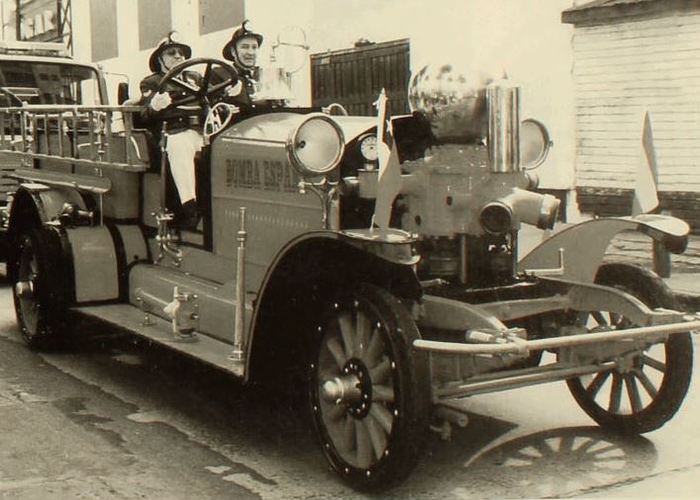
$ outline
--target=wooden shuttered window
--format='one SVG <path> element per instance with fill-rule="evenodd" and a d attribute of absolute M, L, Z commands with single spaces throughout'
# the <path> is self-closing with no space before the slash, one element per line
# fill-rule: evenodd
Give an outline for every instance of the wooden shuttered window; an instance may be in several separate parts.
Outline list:
<path fill-rule="evenodd" d="M 351 115 L 376 115 L 376 109 L 373 105 L 383 87 L 386 90 L 392 115 L 408 113 L 407 89 L 410 76 L 409 62 L 410 56 L 410 47 L 408 38 L 399 40 L 316 54 L 311 55 L 312 106 L 325 106 L 335 102 L 343 105 Z"/>

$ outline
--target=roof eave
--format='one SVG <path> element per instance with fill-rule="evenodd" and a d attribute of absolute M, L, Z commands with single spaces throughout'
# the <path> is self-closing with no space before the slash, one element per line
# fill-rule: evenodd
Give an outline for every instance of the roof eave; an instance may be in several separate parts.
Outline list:
<path fill-rule="evenodd" d="M 700 8 L 700 0 L 665 0 L 663 1 L 651 1 L 635 3 L 631 3 L 607 5 L 602 5 L 598 2 L 594 2 L 590 4 L 568 9 L 562 12 L 561 19 L 562 23 L 569 24 L 577 24 L 610 21 L 616 18 L 670 11 L 675 10 L 680 12 L 694 10 Z"/>

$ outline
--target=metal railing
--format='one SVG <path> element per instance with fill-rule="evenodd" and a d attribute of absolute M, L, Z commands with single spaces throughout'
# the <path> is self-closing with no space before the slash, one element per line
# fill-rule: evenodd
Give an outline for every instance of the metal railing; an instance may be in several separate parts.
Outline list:
<path fill-rule="evenodd" d="M 142 151 L 133 133 L 133 113 L 142 110 L 140 106 L 86 106 L 54 105 L 25 105 L 27 106 L 0 108 L 0 154 L 19 156 L 27 166 L 34 160 L 49 160 L 59 164 L 92 166 L 98 169 L 110 169 L 129 172 L 142 172 L 148 168 L 148 151 Z M 115 151 L 115 146 L 123 144 L 123 151 Z"/>

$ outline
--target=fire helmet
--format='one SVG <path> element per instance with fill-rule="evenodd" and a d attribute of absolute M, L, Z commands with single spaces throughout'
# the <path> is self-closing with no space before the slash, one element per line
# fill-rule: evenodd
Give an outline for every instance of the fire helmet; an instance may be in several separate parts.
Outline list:
<path fill-rule="evenodd" d="M 250 26 L 250 20 L 245 20 L 233 33 L 231 39 L 222 49 L 222 55 L 226 60 L 235 61 L 235 45 L 240 40 L 247 37 L 251 37 L 257 40 L 259 46 L 261 46 L 263 42 L 263 36 L 255 31 Z"/>
<path fill-rule="evenodd" d="M 191 47 L 181 41 L 179 35 L 176 31 L 170 31 L 168 35 L 159 42 L 149 59 L 149 67 L 151 71 L 156 72 L 160 71 L 159 63 L 159 59 L 163 51 L 171 47 L 175 47 L 180 48 L 183 52 L 185 59 L 190 59 L 192 52 Z"/>

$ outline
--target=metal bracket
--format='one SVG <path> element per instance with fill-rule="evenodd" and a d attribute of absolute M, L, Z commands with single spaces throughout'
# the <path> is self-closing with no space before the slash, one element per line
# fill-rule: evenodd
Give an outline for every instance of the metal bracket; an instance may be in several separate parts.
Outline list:
<path fill-rule="evenodd" d="M 143 326 L 152 326 L 155 324 L 152 319 L 150 314 L 146 306 L 146 304 L 142 297 L 138 296 L 140 297 L 136 297 L 136 301 L 140 310 L 142 311 L 144 315 L 141 324 Z"/>
<path fill-rule="evenodd" d="M 332 204 L 338 192 L 338 182 L 330 182 L 325 177 L 322 181 L 313 183 L 302 180 L 298 184 L 300 194 L 305 194 L 307 189 L 309 189 L 318 196 L 322 204 L 322 224 L 324 229 L 330 229 L 330 225 L 329 216 Z"/>
<path fill-rule="evenodd" d="M 176 246 L 174 237 L 170 229 L 170 224 L 174 218 L 174 214 L 165 208 L 160 208 L 158 212 L 151 213 L 157 220 L 158 231 L 155 239 L 158 244 L 158 254 L 155 259 L 155 263 L 159 263 L 166 255 L 173 260 L 173 264 L 177 267 L 181 266 L 182 259 L 182 251 Z"/>
<path fill-rule="evenodd" d="M 199 326 L 199 318 L 198 295 L 187 292 L 180 292 L 178 286 L 174 286 L 173 291 L 173 300 L 162 309 L 171 320 L 173 333 L 178 341 L 197 341 L 195 333 Z"/>
<path fill-rule="evenodd" d="M 562 276 L 565 270 L 564 259 L 564 248 L 559 248 L 558 254 L 559 258 L 558 267 L 554 268 L 532 269 L 526 269 L 523 271 L 527 274 L 535 276 Z"/>

